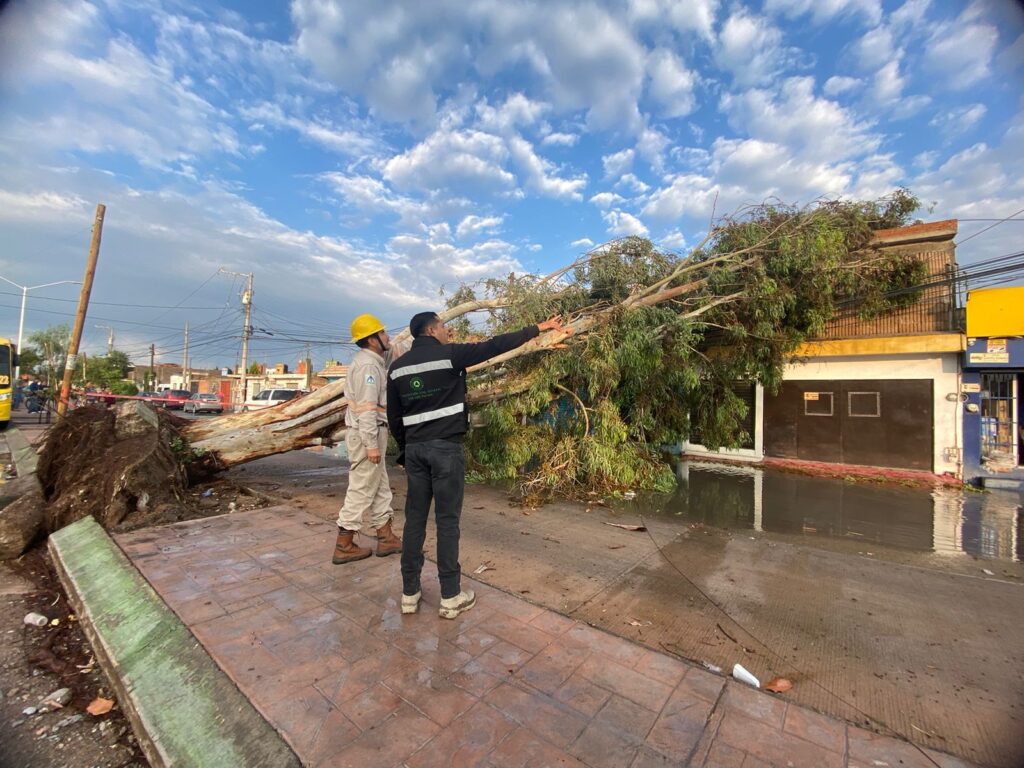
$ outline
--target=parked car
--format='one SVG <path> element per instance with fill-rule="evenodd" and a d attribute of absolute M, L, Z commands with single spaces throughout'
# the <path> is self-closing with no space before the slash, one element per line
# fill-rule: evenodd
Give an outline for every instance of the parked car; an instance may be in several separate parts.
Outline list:
<path fill-rule="evenodd" d="M 224 411 L 224 407 L 218 395 L 213 393 L 201 393 L 194 394 L 184 403 L 183 410 L 185 412 L 198 413 L 207 411 L 210 412 L 221 413 Z"/>
<path fill-rule="evenodd" d="M 160 397 L 160 393 L 151 391 L 142 391 L 144 392 L 139 392 L 138 397 L 143 399 L 145 402 L 156 405 L 160 405 L 158 402 L 154 402 Z"/>
<path fill-rule="evenodd" d="M 158 402 L 161 406 L 167 409 L 182 409 L 185 403 L 191 398 L 192 394 L 190 391 L 182 390 L 166 390 L 159 393 L 160 399 Z"/>
<path fill-rule="evenodd" d="M 267 389 L 259 392 L 245 401 L 242 408 L 242 412 L 253 411 L 275 406 L 288 401 L 302 394 L 301 390 L 293 389 Z"/>

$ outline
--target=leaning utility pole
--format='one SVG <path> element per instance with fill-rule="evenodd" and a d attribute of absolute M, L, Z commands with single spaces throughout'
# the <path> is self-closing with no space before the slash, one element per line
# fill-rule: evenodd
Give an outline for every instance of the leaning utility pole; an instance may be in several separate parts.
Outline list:
<path fill-rule="evenodd" d="M 189 344 L 189 330 L 188 323 L 186 320 L 184 331 L 184 348 L 182 374 L 183 385 L 184 389 L 190 389 L 190 377 L 188 368 L 189 364 L 188 348 Z"/>
<path fill-rule="evenodd" d="M 73 330 L 67 352 L 67 356 L 57 411 L 59 417 L 64 416 L 67 410 L 72 375 L 74 370 L 86 315 L 99 252 L 103 224 L 105 213 L 105 205 L 101 203 L 97 205 L 90 249 L 84 276 Z"/>

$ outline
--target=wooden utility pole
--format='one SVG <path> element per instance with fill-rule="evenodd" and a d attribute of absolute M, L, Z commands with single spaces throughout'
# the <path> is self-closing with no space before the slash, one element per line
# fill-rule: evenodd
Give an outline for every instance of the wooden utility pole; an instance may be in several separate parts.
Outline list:
<path fill-rule="evenodd" d="M 90 249 L 84 276 L 73 330 L 67 352 L 67 357 L 57 410 L 58 417 L 64 416 L 67 410 L 72 375 L 75 366 L 89 301 L 98 258 L 105 212 L 105 204 L 97 204 Z"/>
<path fill-rule="evenodd" d="M 190 377 L 188 369 L 189 365 L 188 349 L 189 343 L 189 330 L 188 323 L 186 320 L 184 330 L 184 348 L 182 374 L 184 389 L 190 389 Z"/>
<path fill-rule="evenodd" d="M 148 391 L 156 391 L 155 359 L 155 344 L 151 344 L 150 349 L 150 370 Z"/>

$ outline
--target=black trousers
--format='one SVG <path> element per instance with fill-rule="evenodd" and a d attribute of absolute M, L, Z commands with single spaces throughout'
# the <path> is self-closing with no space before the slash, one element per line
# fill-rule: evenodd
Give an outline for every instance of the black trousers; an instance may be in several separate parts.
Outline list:
<path fill-rule="evenodd" d="M 401 565 L 404 595 L 414 595 L 421 590 L 420 576 L 424 562 L 423 548 L 430 505 L 434 502 L 437 537 L 437 563 L 442 598 L 456 597 L 461 591 L 461 571 L 459 563 L 460 520 L 464 494 L 465 476 L 465 463 L 462 443 L 446 440 L 431 440 L 405 445 L 405 465 L 408 485 L 405 509 L 405 519 Z"/>

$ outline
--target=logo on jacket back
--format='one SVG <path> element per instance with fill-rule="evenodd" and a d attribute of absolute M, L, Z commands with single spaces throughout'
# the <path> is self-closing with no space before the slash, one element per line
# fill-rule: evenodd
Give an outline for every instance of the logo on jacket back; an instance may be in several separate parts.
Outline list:
<path fill-rule="evenodd" d="M 414 376 L 410 381 L 410 387 L 415 391 L 421 390 L 424 385 L 423 380 L 418 376 Z"/>

